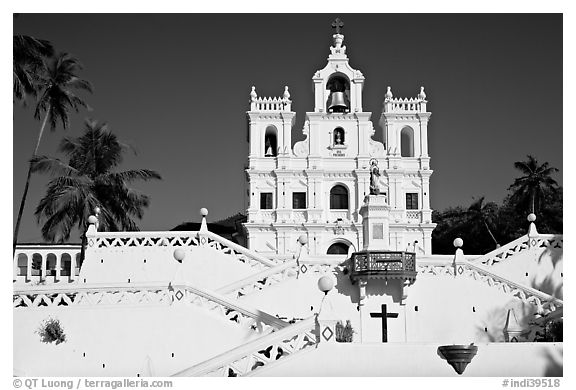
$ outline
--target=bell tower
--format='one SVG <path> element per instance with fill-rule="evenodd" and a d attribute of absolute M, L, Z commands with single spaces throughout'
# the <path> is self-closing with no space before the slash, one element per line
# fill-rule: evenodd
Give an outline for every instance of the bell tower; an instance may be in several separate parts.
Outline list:
<path fill-rule="evenodd" d="M 356 112 L 362 112 L 362 92 L 364 81 L 364 77 L 360 71 L 352 69 L 349 64 L 349 60 L 346 54 L 346 46 L 343 46 L 344 36 L 341 32 L 344 25 L 338 17 L 331 25 L 335 30 L 333 37 L 333 44 L 330 48 L 331 53 L 328 58 L 328 65 L 323 69 L 317 72 L 313 78 L 315 98 L 315 112 L 326 113 L 339 112 L 343 113 Z"/>

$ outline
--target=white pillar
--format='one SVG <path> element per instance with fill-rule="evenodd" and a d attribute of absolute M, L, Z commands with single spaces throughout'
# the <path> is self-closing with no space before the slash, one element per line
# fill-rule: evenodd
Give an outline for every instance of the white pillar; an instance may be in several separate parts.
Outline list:
<path fill-rule="evenodd" d="M 16 253 L 13 260 L 13 281 L 15 281 L 17 280 L 18 270 L 18 257 L 19 253 L 17 251 Z"/>
<path fill-rule="evenodd" d="M 26 278 L 26 282 L 31 281 L 32 275 L 32 253 L 28 253 L 26 254 L 27 258 L 27 263 Z"/>
<path fill-rule="evenodd" d="M 72 253 L 74 252 L 70 253 L 69 252 L 71 259 L 70 264 L 70 268 L 69 277 L 70 281 L 76 280 L 75 279 L 75 273 L 76 257 L 76 253 Z"/>
<path fill-rule="evenodd" d="M 55 254 L 56 258 L 56 262 L 55 266 L 56 268 L 56 272 L 55 281 L 57 282 L 60 280 L 61 276 L 61 261 L 62 253 L 58 253 L 60 254 Z"/>
<path fill-rule="evenodd" d="M 41 256 L 41 274 L 40 279 L 41 281 L 45 281 L 47 277 L 47 258 L 44 254 L 40 254 Z"/>

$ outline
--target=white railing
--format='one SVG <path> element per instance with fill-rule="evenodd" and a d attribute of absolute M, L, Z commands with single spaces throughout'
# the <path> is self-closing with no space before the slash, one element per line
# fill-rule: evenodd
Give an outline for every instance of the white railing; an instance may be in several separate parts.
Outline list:
<path fill-rule="evenodd" d="M 291 219 L 295 222 L 306 222 L 307 220 L 307 212 L 303 210 L 293 210 L 292 213 L 292 217 Z"/>
<path fill-rule="evenodd" d="M 480 280 L 491 286 L 495 286 L 499 288 L 504 292 L 517 297 L 524 302 L 530 303 L 536 306 L 538 313 L 543 314 L 555 311 L 559 307 L 563 307 L 563 301 L 552 296 L 537 290 L 514 282 L 490 272 L 485 269 L 472 264 L 466 264 L 467 268 L 471 276 L 476 280 Z"/>
<path fill-rule="evenodd" d="M 250 211 L 249 214 L 248 218 L 250 221 L 261 222 L 269 223 L 276 222 L 276 212 L 272 210 L 258 210 L 254 211 Z"/>
<path fill-rule="evenodd" d="M 308 318 L 270 334 L 256 339 L 201 363 L 177 373 L 172 376 L 179 377 L 202 376 L 217 376 L 221 377 L 244 376 L 249 375 L 260 367 L 272 364 L 281 359 L 294 354 L 304 349 L 317 345 L 316 324 L 316 315 Z"/>
<path fill-rule="evenodd" d="M 407 210 L 406 213 L 406 219 L 408 220 L 421 221 L 421 218 L 422 212 L 418 210 Z"/>
<path fill-rule="evenodd" d="M 264 111 L 287 112 L 291 112 L 291 102 L 290 100 L 277 97 L 272 98 L 268 97 L 259 97 L 251 101 L 250 111 Z"/>
<path fill-rule="evenodd" d="M 123 306 L 192 304 L 220 314 L 229 320 L 241 326 L 250 328 L 262 334 L 266 334 L 290 325 L 276 317 L 262 311 L 249 307 L 223 295 L 197 287 L 183 284 L 148 283 L 146 284 L 119 284 L 103 286 L 99 285 L 71 285 L 59 287 L 33 286 L 24 286 L 13 291 L 13 309 L 20 310 L 31 308 L 41 308 L 96 306 Z"/>
<path fill-rule="evenodd" d="M 392 98 L 386 100 L 384 104 L 384 112 L 396 113 L 411 112 L 417 113 L 418 112 L 426 112 L 426 101 L 418 98 Z"/>
<path fill-rule="evenodd" d="M 254 292 L 260 291 L 269 286 L 277 284 L 284 280 L 297 276 L 298 272 L 298 265 L 296 260 L 292 260 L 284 263 L 277 266 L 248 277 L 228 285 L 221 288 L 215 291 L 222 294 L 233 296 L 237 298 L 248 295 Z"/>
<path fill-rule="evenodd" d="M 97 232 L 92 235 L 87 234 L 88 247 L 87 251 L 100 251 L 107 248 L 114 249 L 139 248 L 164 248 L 168 251 L 172 251 L 176 247 L 183 247 L 206 246 L 224 254 L 232 256 L 237 260 L 250 266 L 257 269 L 263 269 L 277 265 L 274 262 L 252 251 L 209 231 L 203 232 L 193 231 L 185 232 L 181 231 L 159 232 Z"/>
<path fill-rule="evenodd" d="M 539 234 L 531 238 L 527 235 L 522 236 L 517 239 L 478 258 L 472 261 L 473 264 L 482 264 L 488 266 L 492 266 L 531 248 L 563 248 L 563 235 L 547 234 Z"/>
<path fill-rule="evenodd" d="M 208 245 L 216 250 L 221 251 L 226 254 L 234 255 L 239 261 L 244 262 L 254 267 L 261 268 L 272 267 L 276 265 L 275 262 L 257 253 L 224 238 L 212 232 L 208 232 L 204 234 L 209 238 Z"/>
<path fill-rule="evenodd" d="M 339 263 L 328 263 L 290 260 L 283 263 L 277 266 L 235 282 L 216 290 L 219 293 L 239 298 L 245 296 L 261 291 L 270 286 L 275 285 L 286 280 L 296 278 L 301 274 L 305 274 L 310 272 L 321 273 L 325 273 L 334 268 Z"/>
<path fill-rule="evenodd" d="M 81 245 L 75 244 L 58 244 L 50 245 L 28 244 L 17 245 L 13 259 L 13 282 L 31 282 L 35 281 L 40 282 L 49 282 L 74 281 L 79 274 Z"/>
<path fill-rule="evenodd" d="M 487 284 L 519 299 L 524 302 L 535 305 L 539 313 L 553 312 L 558 308 L 563 306 L 563 301 L 547 294 L 529 287 L 516 283 L 486 270 L 470 262 L 459 262 L 455 264 L 418 264 L 417 268 L 419 274 L 430 274 L 438 276 L 447 275 L 445 276 L 469 277 Z"/>

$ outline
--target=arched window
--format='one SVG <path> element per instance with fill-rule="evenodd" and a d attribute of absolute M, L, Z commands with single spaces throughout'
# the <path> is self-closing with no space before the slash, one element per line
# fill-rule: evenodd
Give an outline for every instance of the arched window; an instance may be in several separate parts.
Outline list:
<path fill-rule="evenodd" d="M 410 127 L 404 127 L 401 131 L 401 157 L 414 157 L 414 130 Z"/>
<path fill-rule="evenodd" d="M 70 276 L 70 271 L 72 264 L 72 259 L 70 255 L 71 254 L 65 253 L 61 255 L 60 272 L 61 276 Z"/>
<path fill-rule="evenodd" d="M 28 262 L 28 258 L 26 254 L 20 253 L 17 258 L 18 274 L 20 276 L 26 276 L 27 274 Z"/>
<path fill-rule="evenodd" d="M 49 276 L 55 276 L 56 274 L 56 264 L 57 258 L 56 260 L 56 255 L 52 253 L 49 253 L 46 257 L 46 270 L 47 268 L 46 275 Z"/>
<path fill-rule="evenodd" d="M 264 140 L 264 153 L 265 157 L 272 157 L 277 155 L 277 130 L 275 126 L 271 125 L 266 128 Z"/>
<path fill-rule="evenodd" d="M 327 253 L 329 255 L 347 255 L 348 253 L 349 247 L 346 243 L 338 242 L 333 244 L 328 248 Z"/>
<path fill-rule="evenodd" d="M 346 188 L 342 185 L 335 185 L 330 192 L 330 209 L 348 209 L 348 192 Z"/>
<path fill-rule="evenodd" d="M 344 145 L 345 141 L 345 134 L 343 129 L 339 127 L 334 130 L 333 139 L 333 145 Z"/>

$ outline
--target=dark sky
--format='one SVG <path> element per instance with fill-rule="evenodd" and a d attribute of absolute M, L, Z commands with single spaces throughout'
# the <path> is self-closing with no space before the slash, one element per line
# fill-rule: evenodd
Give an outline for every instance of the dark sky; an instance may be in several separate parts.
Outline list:
<path fill-rule="evenodd" d="M 58 50 L 72 53 L 85 65 L 81 76 L 92 82 L 96 91 L 85 97 L 92 109 L 72 116 L 70 129 L 46 133 L 39 154 L 54 155 L 63 135 L 81 136 L 84 116 L 107 122 L 114 133 L 137 149 L 139 154 L 127 156 L 122 168 L 148 168 L 161 172 L 163 181 L 134 184 L 153 199 L 140 224 L 142 230 L 167 230 L 184 221 L 198 220 L 200 207 L 208 207 L 212 222 L 244 210 L 244 169 L 248 154 L 246 113 L 251 85 L 255 85 L 260 96 L 280 96 L 288 84 L 297 116 L 292 143 L 304 138 L 301 132 L 305 112 L 313 110 L 312 74 L 325 66 L 333 33 L 330 24 L 337 15 L 344 21 L 345 43 L 352 67 L 361 70 L 366 78 L 363 99 L 365 111 L 371 111 L 378 141 L 383 139 L 378 120 L 388 84 L 396 97 L 415 97 L 421 85 L 425 86 L 432 115 L 429 127 L 429 153 L 431 157 L 431 204 L 434 209 L 471 204 L 472 198 L 485 195 L 489 201 L 501 202 L 517 174 L 512 164 L 531 154 L 561 170 L 556 179 L 562 183 L 562 15 L 558 14 L 368 14 L 238 14 L 189 14 L 91 15 L 59 14 L 40 15 L 22 14 L 14 20 L 14 32 L 50 40 Z M 14 217 L 23 189 L 27 166 L 40 126 L 31 109 L 14 108 Z M 34 174 L 21 229 L 20 242 L 42 241 L 33 211 L 44 192 L 48 177 Z"/>

